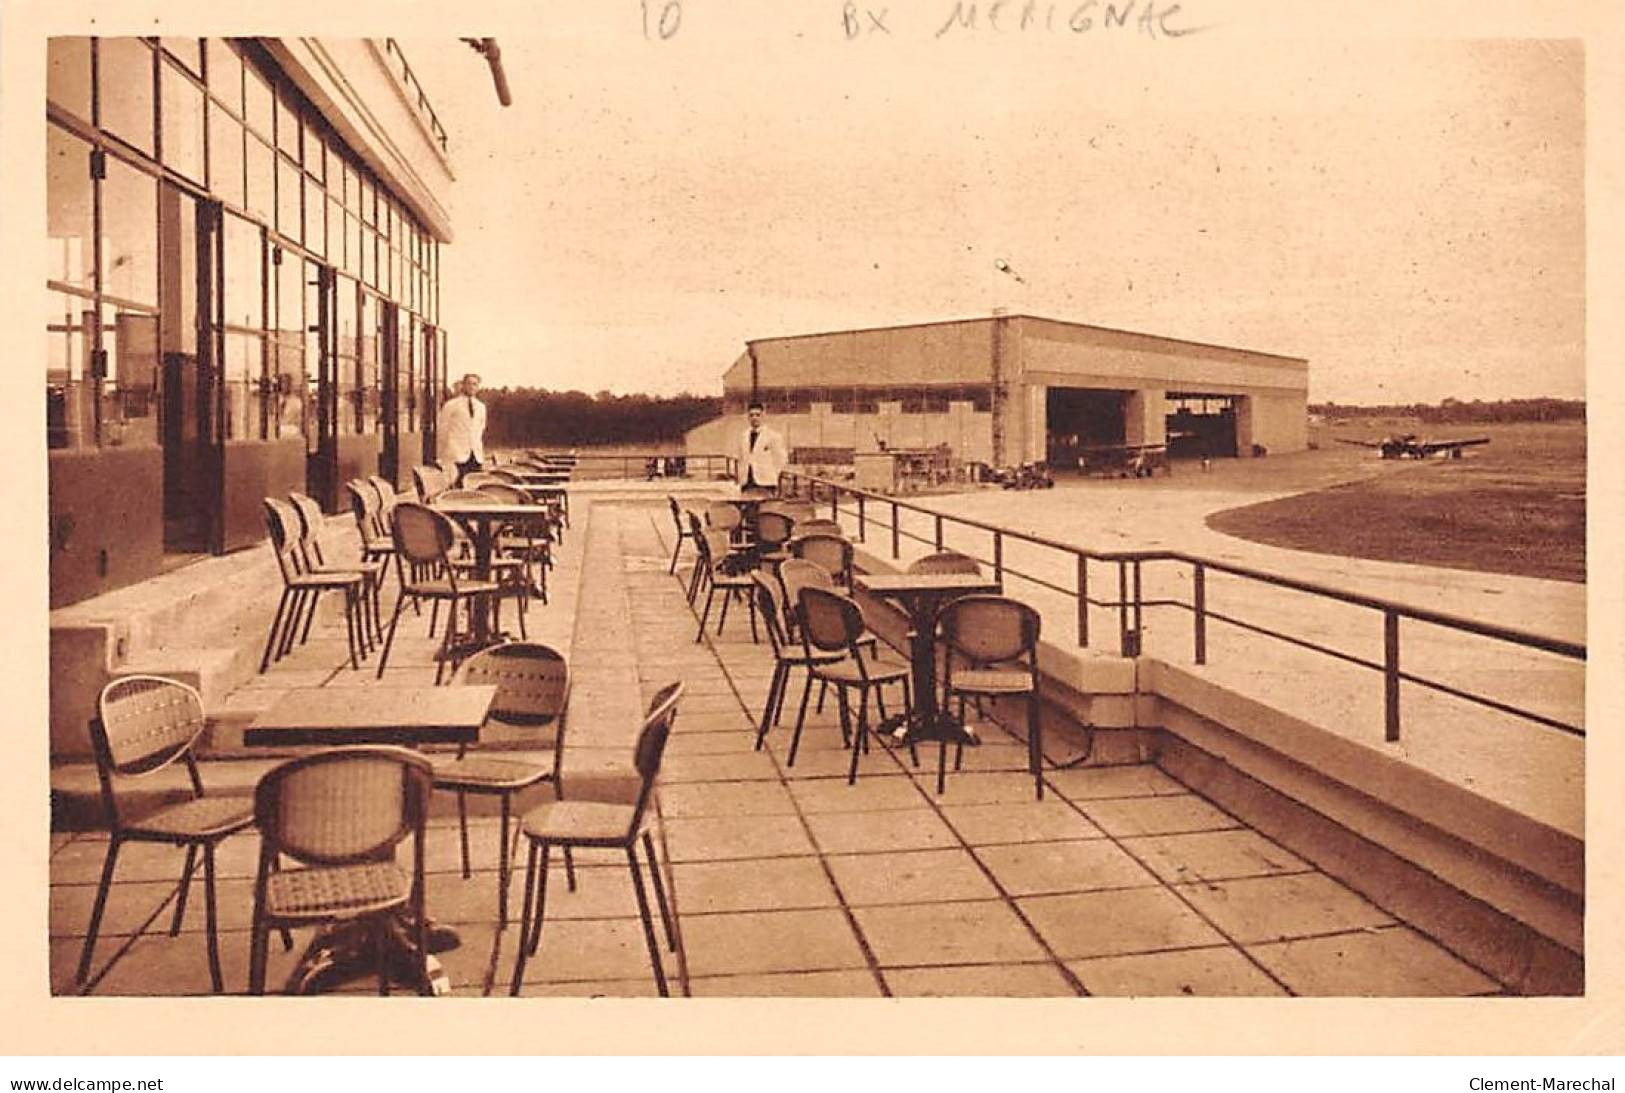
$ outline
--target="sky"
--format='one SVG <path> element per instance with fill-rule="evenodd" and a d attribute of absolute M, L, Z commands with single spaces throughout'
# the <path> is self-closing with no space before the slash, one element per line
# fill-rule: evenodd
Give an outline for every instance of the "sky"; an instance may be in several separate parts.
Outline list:
<path fill-rule="evenodd" d="M 481 57 L 454 40 L 409 38 L 402 43 L 452 138 L 455 242 L 445 250 L 442 292 L 455 369 L 477 368 L 491 384 L 659 393 L 718 393 L 721 374 L 751 338 L 982 315 L 994 308 L 1310 358 L 1311 399 L 1365 402 L 1584 395 L 1584 50 L 1574 41 L 1257 40 L 1230 25 L 1179 38 L 1097 26 L 1088 34 L 1042 30 L 1043 3 L 1023 33 L 1013 3 L 995 32 L 982 5 L 975 28 L 943 23 L 949 4 L 891 3 L 882 22 L 849 40 L 839 4 L 809 4 L 726 23 L 722 4 L 683 0 L 674 34 L 645 33 L 637 2 L 512 27 L 498 37 L 515 104 L 500 108 Z M 652 27 L 664 0 L 646 0 Z"/>

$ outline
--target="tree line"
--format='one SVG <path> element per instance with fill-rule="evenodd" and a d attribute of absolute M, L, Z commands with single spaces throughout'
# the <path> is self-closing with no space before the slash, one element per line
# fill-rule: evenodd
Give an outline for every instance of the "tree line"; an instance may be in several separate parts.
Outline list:
<path fill-rule="evenodd" d="M 642 394 L 616 395 L 606 390 L 590 395 L 579 390 L 559 391 L 526 387 L 510 388 L 483 388 L 480 396 L 487 406 L 486 442 L 498 446 L 539 446 L 576 447 L 609 444 L 639 444 L 680 441 L 689 429 L 722 415 L 722 397 L 685 394 L 667 397 Z"/>
<path fill-rule="evenodd" d="M 1328 420 L 1346 420 L 1375 417 L 1409 416 L 1428 423 L 1475 423 L 1550 422 L 1586 419 L 1585 401 L 1550 398 L 1514 399 L 1487 401 L 1475 399 L 1470 402 L 1447 397 L 1438 404 L 1414 403 L 1410 404 L 1348 405 L 1331 402 L 1309 405 L 1308 410 Z"/>

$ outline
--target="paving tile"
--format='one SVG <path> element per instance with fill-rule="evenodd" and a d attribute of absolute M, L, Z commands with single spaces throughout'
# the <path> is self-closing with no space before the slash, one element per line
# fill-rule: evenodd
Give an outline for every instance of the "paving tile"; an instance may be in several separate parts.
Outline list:
<path fill-rule="evenodd" d="M 695 916 L 683 923 L 683 940 L 691 977 L 722 975 L 865 968 L 864 955 L 844 913 L 836 909 L 812 910 L 739 913 Z"/>
<path fill-rule="evenodd" d="M 1174 889 L 1235 940 L 1244 944 L 1339 932 L 1358 928 L 1388 925 L 1394 920 L 1374 905 L 1322 873 L 1305 873 L 1280 876 L 1178 885 Z"/>
<path fill-rule="evenodd" d="M 1194 794 L 1080 801 L 1079 806 L 1090 819 L 1110 836 L 1117 837 L 1181 833 L 1235 828 L 1241 826 L 1236 820 Z"/>
<path fill-rule="evenodd" d="M 809 815 L 833 812 L 865 812 L 901 809 L 926 809 L 929 805 L 913 780 L 903 775 L 877 776 L 861 778 L 850 786 L 842 779 L 797 780 L 787 783 L 791 795 L 802 812 Z"/>
<path fill-rule="evenodd" d="M 881 997 L 882 993 L 871 971 L 846 971 L 808 972 L 757 975 L 709 976 L 690 979 L 690 994 L 696 997 Z"/>
<path fill-rule="evenodd" d="M 1070 806 L 1062 802 L 1029 801 L 1021 803 L 976 805 L 942 804 L 942 814 L 968 844 L 977 845 L 1101 837 L 1099 829 Z"/>
<path fill-rule="evenodd" d="M 1162 888 L 1136 888 L 1076 894 L 1024 897 L 1016 903 L 1059 957 L 1067 959 L 1222 944 L 1226 940 L 1174 895 Z"/>
<path fill-rule="evenodd" d="M 784 785 L 777 781 L 753 781 L 749 782 L 699 782 L 666 784 L 660 790 L 660 806 L 662 816 L 669 818 L 707 817 L 744 817 L 775 814 L 795 814 L 795 804 Z"/>
<path fill-rule="evenodd" d="M 1078 992 L 1053 963 L 1036 964 L 972 965 L 939 968 L 885 969 L 882 973 L 892 994 L 899 997 L 1075 997 Z"/>
<path fill-rule="evenodd" d="M 1462 962 L 1441 947 L 1404 926 L 1331 936 L 1248 946 L 1248 952 L 1299 995 L 1329 997 L 1352 996 L 1418 997 L 1429 996 L 1461 996 L 1499 991 L 1499 984 Z"/>
<path fill-rule="evenodd" d="M 794 767 L 785 766 L 788 744 L 776 749 L 773 753 L 781 765 L 781 776 L 787 780 L 838 777 L 844 781 L 850 769 L 850 752 L 831 748 L 801 749 Z M 858 781 L 868 777 L 877 777 L 898 773 L 899 767 L 896 758 L 883 747 L 871 745 L 871 752 L 860 757 L 858 769 Z"/>
<path fill-rule="evenodd" d="M 1154 886 L 1157 882 L 1155 877 L 1115 844 L 1105 838 L 986 846 L 978 847 L 975 853 L 1006 892 L 1013 896 L 1092 891 L 1108 889 Z"/>
<path fill-rule="evenodd" d="M 1067 965 L 1091 995 L 1127 997 L 1194 996 L 1282 996 L 1288 992 L 1235 948 L 1226 946 L 1073 961 Z"/>
<path fill-rule="evenodd" d="M 1123 839 L 1123 847 L 1141 860 L 1164 881 L 1172 883 L 1225 879 L 1305 871 L 1311 868 L 1307 863 L 1256 832 L 1246 829 Z"/>
<path fill-rule="evenodd" d="M 740 754 L 754 751 L 754 733 L 745 728 L 723 731 L 698 731 L 686 734 L 673 734 L 669 741 L 666 757 L 736 754 Z"/>
<path fill-rule="evenodd" d="M 204 935 L 200 933 L 184 933 L 172 939 L 165 931 L 136 938 L 122 955 L 109 966 L 113 951 L 99 947 L 92 968 L 92 977 L 99 977 L 90 993 L 99 996 L 172 996 L 207 995 L 212 993 Z M 220 934 L 219 947 L 224 989 L 227 994 L 247 993 L 250 937 L 247 931 L 227 931 Z M 273 934 L 267 951 L 267 992 L 278 992 L 295 965 L 311 935 L 309 931 L 295 931 L 293 951 L 285 952 L 279 939 Z"/>
<path fill-rule="evenodd" d="M 846 903 L 855 906 L 975 900 L 997 898 L 998 893 L 969 852 L 962 848 L 829 857 L 827 862 Z"/>
<path fill-rule="evenodd" d="M 686 782 L 704 782 L 754 780 L 778 780 L 778 769 L 770 756 L 764 752 L 750 751 L 736 754 L 683 756 L 679 755 L 668 756 L 663 760 L 660 777 L 663 784 L 670 785 Z"/>
<path fill-rule="evenodd" d="M 162 910 L 162 916 L 155 920 L 155 927 L 166 929 L 172 909 L 170 902 L 176 886 L 172 879 L 168 882 L 128 882 L 114 885 L 105 908 L 99 934 L 104 940 L 137 933 Z M 48 936 L 83 938 L 86 933 L 97 889 L 94 885 L 52 885 L 49 892 Z M 201 888 L 192 894 L 198 897 L 197 914 L 201 916 Z"/>
<path fill-rule="evenodd" d="M 675 894 L 680 913 L 686 925 L 690 916 L 703 913 L 792 909 L 832 906 L 837 904 L 836 893 L 819 859 L 810 856 L 759 860 L 711 862 L 679 862 L 673 868 Z"/>
<path fill-rule="evenodd" d="M 1004 901 L 990 900 L 856 909 L 852 912 L 878 962 L 884 967 L 945 965 L 974 963 L 1007 963 L 1045 959 L 1046 954 L 1027 928 Z"/>
<path fill-rule="evenodd" d="M 1001 733 L 998 740 L 985 739 L 982 745 L 964 750 L 959 772 L 954 772 L 954 751 L 950 748 L 946 759 L 949 778 L 970 773 L 1028 771 L 1029 758 L 1026 744 L 1008 741 Z M 935 745 L 930 745 L 919 748 L 923 768 L 929 768 L 934 773 L 937 760 Z M 1031 788 L 1031 777 L 1028 773 L 1028 783 Z"/>
<path fill-rule="evenodd" d="M 899 811 L 864 813 L 831 813 L 810 815 L 805 819 L 820 850 L 826 854 L 834 854 L 944 848 L 958 845 L 958 841 L 950 828 L 932 811 Z"/>
<path fill-rule="evenodd" d="M 653 975 L 640 920 L 636 918 L 605 920 L 556 920 L 548 915 L 544 924 L 539 952 L 527 960 L 524 983 L 548 981 L 631 979 Z M 504 992 L 511 979 L 513 967 L 514 927 L 510 927 L 508 943 L 497 971 L 497 981 Z M 677 966 L 671 954 L 662 948 L 661 958 L 670 975 Z M 664 942 L 657 911 L 655 926 L 658 941 Z"/>
<path fill-rule="evenodd" d="M 711 818 L 673 819 L 666 822 L 667 840 L 672 860 L 680 862 L 765 857 L 801 856 L 813 853 L 814 849 L 798 817 L 777 815 L 742 818 Z"/>
<path fill-rule="evenodd" d="M 1189 793 L 1189 789 L 1151 763 L 1129 765 L 1081 767 L 1047 773 L 1046 780 L 1061 795 L 1073 800 L 1093 800 L 1115 798 L 1171 795 L 1177 796 Z"/>
<path fill-rule="evenodd" d="M 910 773 L 942 805 L 1015 804 L 1034 801 L 1036 790 L 1031 776 L 1023 772 L 958 773 L 948 772 L 944 794 L 936 795 L 936 774 L 934 757 L 922 753 L 923 767 Z"/>

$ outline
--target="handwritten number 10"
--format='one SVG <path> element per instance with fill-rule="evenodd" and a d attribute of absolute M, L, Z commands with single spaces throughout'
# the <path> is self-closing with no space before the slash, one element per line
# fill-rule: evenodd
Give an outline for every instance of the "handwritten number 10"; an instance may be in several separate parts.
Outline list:
<path fill-rule="evenodd" d="M 658 19 L 654 24 L 653 31 L 662 40 L 668 40 L 676 34 L 681 24 L 682 18 L 681 0 L 665 0 L 661 7 Z M 651 0 L 641 0 L 643 34 L 646 39 L 652 37 L 651 28 Z"/>

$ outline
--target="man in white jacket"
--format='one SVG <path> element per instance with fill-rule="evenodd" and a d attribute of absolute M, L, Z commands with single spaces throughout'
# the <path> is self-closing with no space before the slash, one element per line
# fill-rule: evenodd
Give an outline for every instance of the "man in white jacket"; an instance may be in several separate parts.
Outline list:
<path fill-rule="evenodd" d="M 483 436 L 486 424 L 486 406 L 476 397 L 481 381 L 477 374 L 466 374 L 461 381 L 457 392 L 440 407 L 437 422 L 438 446 L 442 457 L 455 463 L 459 471 L 458 482 L 469 472 L 481 469 L 485 459 Z"/>
<path fill-rule="evenodd" d="M 737 479 L 742 490 L 751 491 L 777 491 L 780 474 L 789 461 L 783 435 L 763 423 L 764 405 L 754 400 L 748 407 L 748 427 L 740 436 L 737 465 Z"/>

